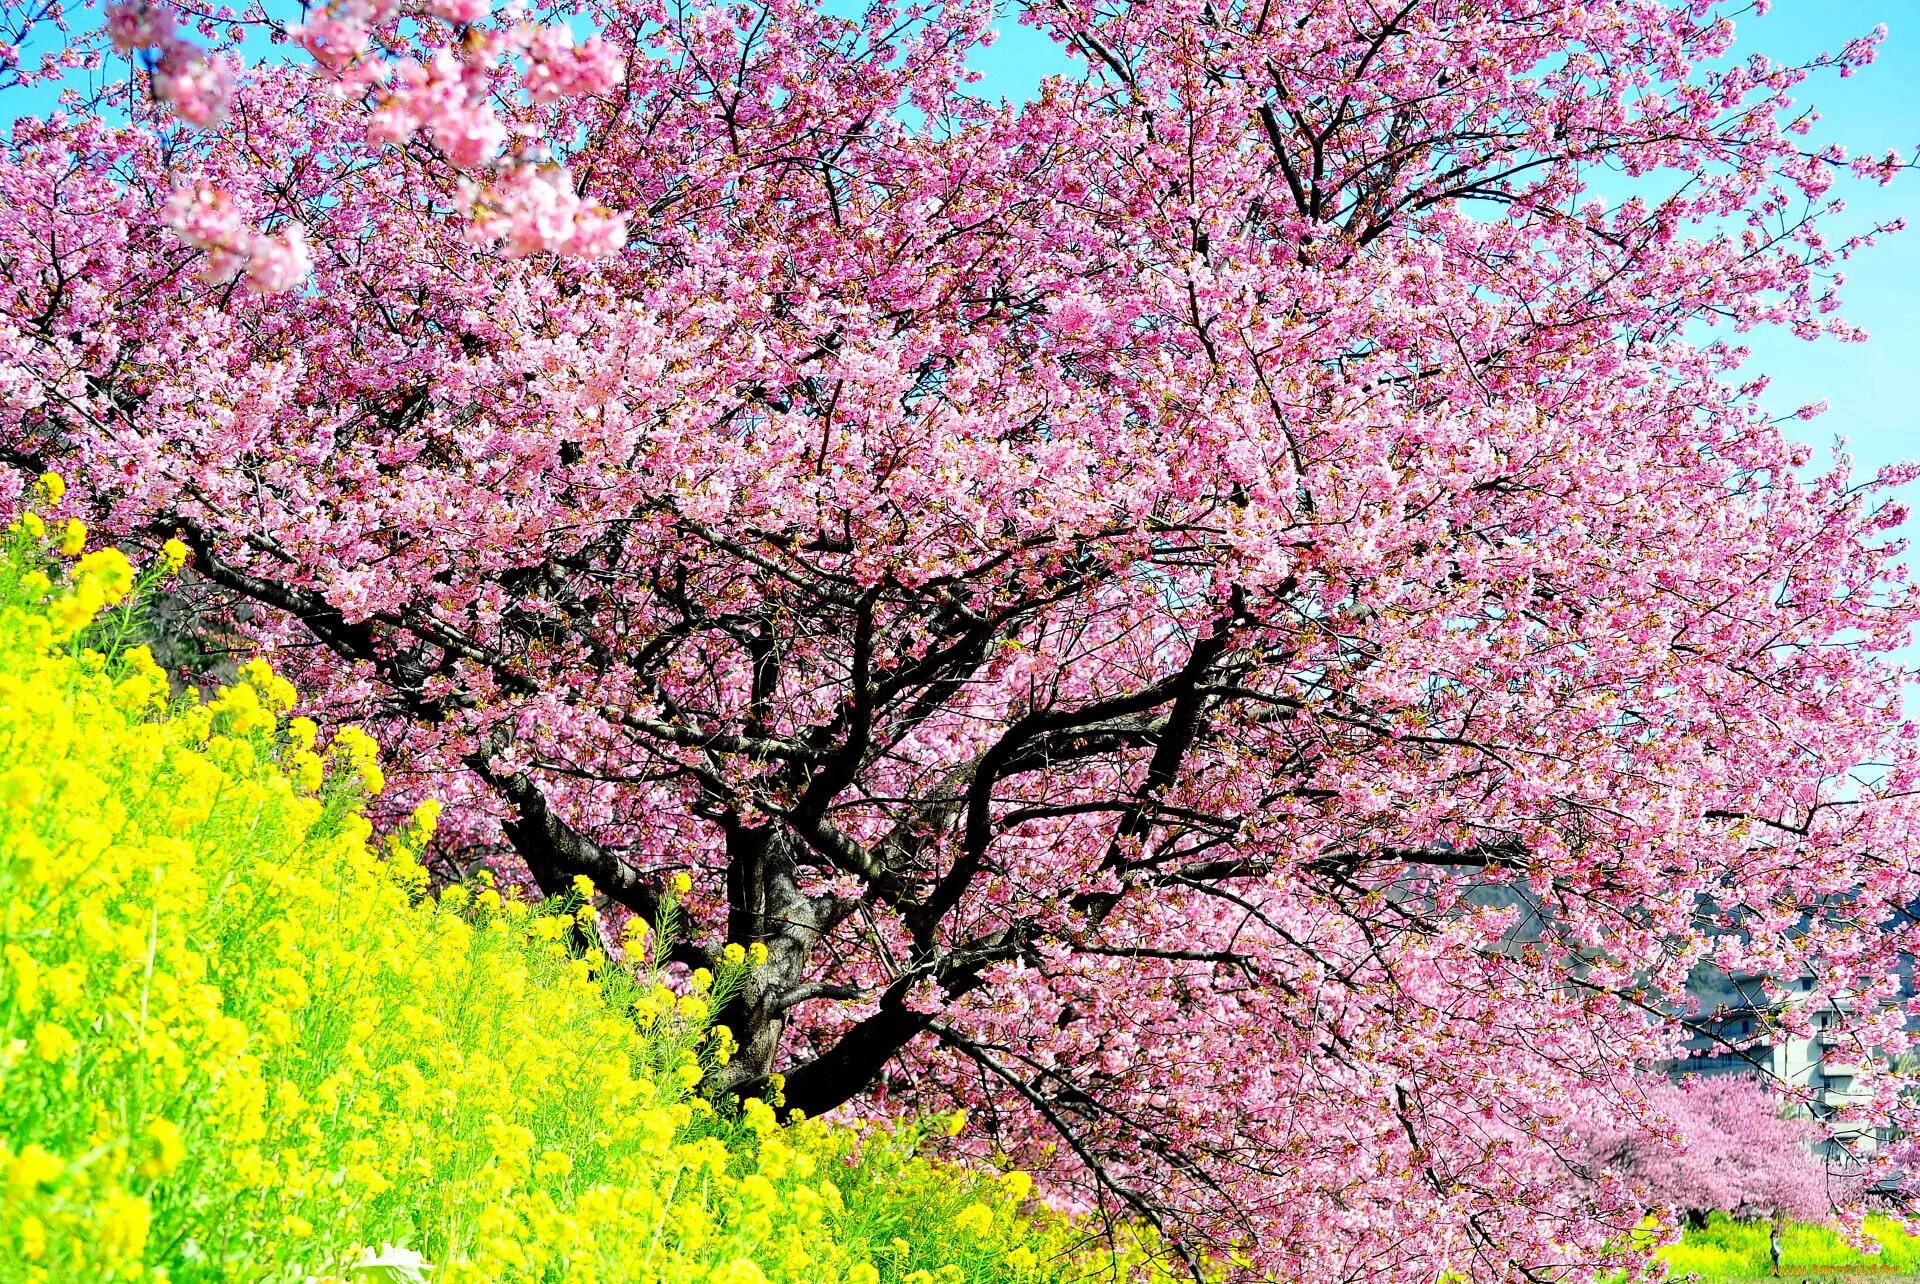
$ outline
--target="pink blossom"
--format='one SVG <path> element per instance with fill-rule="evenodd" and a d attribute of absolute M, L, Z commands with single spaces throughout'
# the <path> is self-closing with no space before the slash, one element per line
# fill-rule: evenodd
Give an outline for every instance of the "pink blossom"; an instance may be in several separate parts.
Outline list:
<path fill-rule="evenodd" d="M 233 90 L 234 74 L 231 64 L 223 57 L 209 54 L 185 42 L 172 41 L 163 48 L 152 74 L 156 95 L 171 105 L 180 117 L 196 125 L 205 127 L 217 124 L 225 117 Z"/>
<path fill-rule="evenodd" d="M 294 31 L 295 38 L 317 61 L 330 70 L 339 72 L 351 65 L 365 53 L 370 33 L 364 18 L 358 11 L 327 8 L 321 10 Z"/>
<path fill-rule="evenodd" d="M 463 205 L 471 218 L 469 238 L 479 245 L 500 244 L 509 259 L 545 251 L 576 259 L 604 258 L 620 249 L 626 242 L 626 218 L 580 198 L 566 169 L 524 166 L 509 171 L 485 188 L 470 183 L 463 191 Z"/>
<path fill-rule="evenodd" d="M 216 186 L 204 182 L 184 185 L 172 191 L 164 210 L 165 220 L 184 244 L 206 252 L 207 257 L 200 274 L 202 280 L 210 284 L 221 284 L 234 278 L 246 266 L 252 236 L 230 196 Z"/>
<path fill-rule="evenodd" d="M 174 40 L 175 18 L 169 9 L 150 0 L 123 0 L 106 7 L 107 31 L 116 49 L 125 53 L 168 44 Z"/>
<path fill-rule="evenodd" d="M 491 10 L 490 0 L 428 0 L 426 7 L 427 11 L 450 22 L 461 24 L 469 24 L 478 22 L 485 18 Z"/>
<path fill-rule="evenodd" d="M 1827 1163 L 1814 1151 L 1822 1132 L 1811 1119 L 1795 1115 L 1795 1103 L 1784 1103 L 1749 1074 L 1694 1077 L 1679 1085 L 1658 1079 L 1644 1086 L 1644 1104 L 1636 1101 L 1630 1113 L 1639 1119 L 1601 1121 L 1590 1143 L 1596 1160 L 1642 1184 L 1650 1199 L 1690 1214 L 1720 1211 L 1740 1218 L 1771 1218 L 1779 1214 L 1815 1224 L 1829 1219 L 1851 1191 L 1844 1174 L 1829 1174 Z"/>
<path fill-rule="evenodd" d="M 560 23 L 535 29 L 530 37 L 524 37 L 524 50 L 529 64 L 524 86 L 535 102 L 605 93 L 619 81 L 620 56 L 613 47 L 597 36 L 589 38 L 583 45 L 574 45 L 570 30 Z"/>
<path fill-rule="evenodd" d="M 299 286 L 311 272 L 312 260 L 304 229 L 298 224 L 290 224 L 277 235 L 254 238 L 245 277 L 251 289 L 264 294 L 284 293 Z"/>
<path fill-rule="evenodd" d="M 1823 1034 L 1894 1054 L 1909 1044 L 1896 977 L 1920 948 L 1920 926 L 1864 907 L 1920 905 L 1920 738 L 1897 712 L 1920 597 L 1885 531 L 1914 476 L 1815 468 L 1737 337 L 1754 328 L 1850 337 L 1840 300 L 1827 197 L 1901 166 L 1808 154 L 1793 99 L 1834 60 L 1752 62 L 1712 4 L 1420 0 L 1409 10 L 1348 0 L 1029 5 L 1026 16 L 1088 56 L 1031 102 L 985 105 L 967 87 L 991 5 L 874 10 L 865 27 L 806 0 L 687 6 L 620 0 L 467 24 L 387 0 L 339 0 L 299 33 L 315 56 L 250 68 L 228 118 L 186 138 L 134 121 L 109 86 L 0 139 L 0 455 L 22 474 L 57 467 L 74 513 L 128 539 L 193 528 L 232 598 L 236 640 L 285 666 L 321 720 L 377 723 L 393 750 L 393 804 L 443 798 L 443 842 L 536 894 L 584 872 L 626 913 L 652 916 L 667 878 L 689 874 L 683 958 L 749 932 L 770 958 L 737 1001 L 741 1054 L 711 1085 L 725 1093 L 781 1072 L 794 1106 L 876 1118 L 966 1107 L 975 1121 L 947 1153 L 1030 1165 L 1050 1201 L 1157 1220 L 1171 1245 L 1237 1244 L 1232 1276 L 1326 1284 L 1603 1277 L 1644 1264 L 1645 1174 L 1593 1160 L 1592 1132 L 1678 1131 L 1632 1085 L 1686 1044 L 1689 977 L 1712 958 L 1770 1002 L 1789 986 L 1845 1018 Z M 1920 1102 L 1865 1074 L 1853 1125 L 1920 1128 Z M 1597 172 L 1660 199 L 1596 199 Z"/>

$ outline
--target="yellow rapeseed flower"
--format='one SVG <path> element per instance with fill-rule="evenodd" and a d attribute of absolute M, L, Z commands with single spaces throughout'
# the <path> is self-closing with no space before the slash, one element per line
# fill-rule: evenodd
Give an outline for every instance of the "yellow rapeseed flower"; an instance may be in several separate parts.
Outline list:
<path fill-rule="evenodd" d="M 71 557 L 79 555 L 85 547 L 87 535 L 87 528 L 84 522 L 76 518 L 70 518 L 64 524 L 58 544 L 59 551 L 64 555 Z"/>
<path fill-rule="evenodd" d="M 39 1261 L 45 1254 L 47 1243 L 47 1234 L 45 1224 L 38 1216 L 29 1214 L 21 1219 L 16 1231 L 21 1256 L 28 1261 Z"/>
<path fill-rule="evenodd" d="M 154 1149 L 145 1166 L 145 1170 L 149 1176 L 162 1176 L 173 1171 L 185 1157 L 186 1151 L 179 1125 L 163 1118 L 157 1118 L 149 1122 L 144 1133 L 154 1144 Z"/>
<path fill-rule="evenodd" d="M 537 909 L 483 870 L 429 898 L 420 854 L 438 827 L 439 804 L 422 801 L 403 825 L 377 837 L 353 788 L 325 788 L 327 775 L 379 789 L 379 748 L 363 730 L 340 728 L 324 761 L 311 720 L 283 717 L 292 689 L 261 663 L 212 696 L 171 698 L 166 675 L 143 648 L 116 651 L 118 628 L 75 634 L 136 583 L 126 559 L 110 548 L 82 556 L 61 599 L 48 601 L 47 549 L 15 539 L 0 593 L 0 1027 L 15 1031 L 0 1085 L 0 1277 L 20 1284 L 201 1278 L 348 1280 L 368 1261 L 430 1266 L 435 1284 L 523 1284 L 562 1277 L 601 1284 L 745 1284 L 814 1279 L 879 1284 L 864 1226 L 922 1225 L 927 1208 L 962 1208 L 965 1188 L 917 1151 L 918 1130 L 836 1129 L 786 1112 L 780 1075 L 738 1111 L 697 1096 L 699 1085 L 738 1050 L 732 1031 L 712 1024 L 711 977 L 680 995 L 644 951 L 649 925 L 629 920 L 625 963 L 569 946 L 582 906 L 572 898 Z M 973 1284 L 1055 1284 L 1084 1230 L 1064 1222 L 1019 1223 L 1004 1209 L 966 1250 Z M 888 1278 L 948 1255 L 930 1241 L 898 1256 Z M 722 951 L 726 968 L 767 960 L 758 942 Z M 1033 1271 L 1012 1276 L 1010 1250 L 1025 1239 L 1037 1246 Z M 684 872 L 669 877 L 676 896 L 692 890 Z M 961 1284 L 950 1263 L 931 1282 Z"/>
<path fill-rule="evenodd" d="M 30 1192 L 59 1178 L 65 1171 L 65 1164 L 38 1143 L 30 1143 L 21 1149 L 8 1166 L 7 1183 L 15 1192 Z"/>
<path fill-rule="evenodd" d="M 32 1037 L 34 1054 L 43 1062 L 54 1063 L 62 1061 L 78 1046 L 78 1042 L 70 1031 L 58 1023 L 43 1020 L 35 1026 Z"/>

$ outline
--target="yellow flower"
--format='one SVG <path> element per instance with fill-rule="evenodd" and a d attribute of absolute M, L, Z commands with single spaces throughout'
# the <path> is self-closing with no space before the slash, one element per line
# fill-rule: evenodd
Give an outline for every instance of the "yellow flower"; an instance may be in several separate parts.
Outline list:
<path fill-rule="evenodd" d="M 71 634 L 84 628 L 92 622 L 104 604 L 103 600 L 93 586 L 83 586 L 82 591 L 71 593 L 52 604 L 49 615 L 62 634 Z"/>
<path fill-rule="evenodd" d="M 9 1165 L 7 1176 L 9 1185 L 16 1190 L 26 1192 L 51 1183 L 65 1172 L 65 1163 L 36 1143 L 25 1146 Z"/>
<path fill-rule="evenodd" d="M 743 1258 L 737 1258 L 725 1264 L 715 1267 L 707 1276 L 708 1284 L 767 1284 L 767 1277 L 756 1262 Z"/>
<path fill-rule="evenodd" d="M 108 1196 L 101 1204 L 100 1228 L 103 1245 L 109 1252 L 124 1258 L 138 1258 L 144 1251 L 151 1222 L 151 1210 L 146 1200 L 135 1196 L 118 1194 Z"/>
<path fill-rule="evenodd" d="M 585 875 L 576 875 L 572 880 L 572 890 L 580 897 L 590 899 L 597 893 L 591 878 Z"/>
<path fill-rule="evenodd" d="M 37 540 L 44 536 L 46 528 L 44 522 L 37 513 L 29 511 L 22 515 L 20 522 L 21 526 L 29 536 Z"/>
<path fill-rule="evenodd" d="M 146 1126 L 145 1135 L 155 1143 L 155 1151 L 143 1167 L 148 1176 L 163 1176 L 177 1168 L 185 1156 L 186 1150 L 179 1127 L 171 1121 L 157 1117 Z"/>
<path fill-rule="evenodd" d="M 289 742 L 301 750 L 313 750 L 317 737 L 317 724 L 312 720 L 303 716 L 297 716 L 286 721 L 285 729 Z"/>
<path fill-rule="evenodd" d="M 56 472 L 49 471 L 40 475 L 35 484 L 35 490 L 42 501 L 49 504 L 58 504 L 64 496 L 67 488 L 63 478 Z"/>
<path fill-rule="evenodd" d="M 674 874 L 671 880 L 671 885 L 673 892 L 679 895 L 685 895 L 691 891 L 692 883 L 690 876 L 683 872 Z"/>
<path fill-rule="evenodd" d="M 37 1005 L 39 992 L 41 970 L 36 960 L 19 945 L 10 944 L 5 947 L 3 955 L 11 980 L 13 1002 L 22 1013 L 31 1013 Z M 4 786 L 7 779 L 21 771 L 17 768 L 6 777 L 0 777 L 0 801 L 4 801 Z"/>
<path fill-rule="evenodd" d="M 175 572 L 182 568 L 188 559 L 189 551 L 186 545 L 177 538 L 170 538 L 163 543 L 161 550 L 162 565 L 167 572 Z"/>
<path fill-rule="evenodd" d="M 20 1221 L 17 1231 L 22 1257 L 29 1261 L 36 1261 L 45 1255 L 47 1244 L 47 1235 L 45 1225 L 39 1217 L 30 1215 Z"/>
<path fill-rule="evenodd" d="M 54 1063 L 64 1059 L 77 1045 L 77 1040 L 65 1027 L 53 1022 L 42 1022 L 35 1026 L 33 1034 L 33 1046 L 35 1054 L 43 1062 Z"/>
<path fill-rule="evenodd" d="M 953 1226 L 958 1231 L 983 1236 L 990 1232 L 993 1222 L 993 1212 L 985 1203 L 976 1202 L 963 1209 L 954 1217 Z"/>
<path fill-rule="evenodd" d="M 134 584 L 135 576 L 133 569 L 125 554 L 116 548 L 111 547 L 98 550 L 81 558 L 75 568 L 75 582 L 84 588 L 96 588 L 107 604 L 115 604 L 123 599 Z M 84 544 L 84 528 L 79 543 Z M 77 545 L 72 551 L 79 552 Z"/>
<path fill-rule="evenodd" d="M 722 958 L 723 962 L 728 965 L 737 966 L 745 962 L 746 952 L 744 948 L 737 943 L 729 943 L 723 949 Z"/>
<path fill-rule="evenodd" d="M 78 519 L 68 519 L 65 524 L 58 545 L 60 552 L 69 557 L 78 555 L 84 548 L 87 535 L 87 526 Z"/>
<path fill-rule="evenodd" d="M 343 754 L 359 776 L 367 793 L 377 795 L 384 791 L 384 776 L 378 764 L 379 745 L 359 727 L 349 725 L 341 728 L 334 737 L 332 751 Z"/>
<path fill-rule="evenodd" d="M 768 951 L 766 945 L 760 942 L 753 942 L 748 949 L 748 959 L 752 966 L 757 967 L 765 965 L 768 958 Z"/>
<path fill-rule="evenodd" d="M 324 779 L 324 769 L 322 761 L 316 754 L 304 749 L 296 749 L 287 760 L 288 774 L 296 789 L 305 794 L 311 794 L 319 791 Z"/>
<path fill-rule="evenodd" d="M 944 1129 L 945 1135 L 949 1137 L 957 1137 L 964 1128 L 967 1121 L 967 1112 L 963 1109 L 956 1110 L 950 1118 L 946 1121 Z"/>

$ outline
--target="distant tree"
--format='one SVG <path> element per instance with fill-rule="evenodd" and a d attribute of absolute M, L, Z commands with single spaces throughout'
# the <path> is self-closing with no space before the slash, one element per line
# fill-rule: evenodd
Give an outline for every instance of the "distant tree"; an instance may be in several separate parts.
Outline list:
<path fill-rule="evenodd" d="M 1691 1224 L 1704 1225 L 1708 1213 L 1717 1210 L 1742 1219 L 1784 1217 L 1818 1222 L 1828 1218 L 1841 1194 L 1815 1146 L 1822 1132 L 1815 1121 L 1783 1112 L 1781 1099 L 1752 1076 L 1726 1075 L 1656 1083 L 1645 1094 L 1648 1112 L 1638 1126 L 1615 1124 L 1594 1140 L 1593 1156 L 1607 1168 L 1645 1186 L 1654 1199 L 1685 1214 Z"/>

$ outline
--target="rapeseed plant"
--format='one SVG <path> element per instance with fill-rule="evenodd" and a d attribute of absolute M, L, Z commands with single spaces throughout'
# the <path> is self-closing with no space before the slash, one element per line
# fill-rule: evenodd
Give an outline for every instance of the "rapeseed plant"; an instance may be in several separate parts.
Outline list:
<path fill-rule="evenodd" d="M 1090 1272 L 1082 1228 L 1033 1207 L 1025 1174 L 962 1173 L 920 1156 L 925 1127 L 858 1133 L 805 1120 L 780 1126 L 767 1102 L 719 1112 L 694 1090 L 735 1045 L 708 1017 L 765 950 L 728 947 L 720 973 L 670 988 L 648 954 L 672 925 L 629 926 L 623 963 L 578 946 L 577 925 L 593 930 L 592 885 L 537 906 L 481 880 L 432 894 L 420 858 L 439 815 L 431 802 L 378 841 L 359 807 L 384 785 L 374 739 L 345 727 L 322 753 L 289 683 L 257 661 L 212 697 L 177 696 L 136 635 L 138 598 L 187 560 L 173 540 L 142 575 L 118 549 L 85 552 L 86 530 L 24 514 L 0 539 L 0 1282 L 432 1280 L 452 1284 L 504 1281 L 919 1284 L 1057 1280 Z M 1097 1269 L 1143 1265 L 1139 1245 Z M 62 488 L 52 477 L 36 493 L 52 503 Z"/>

